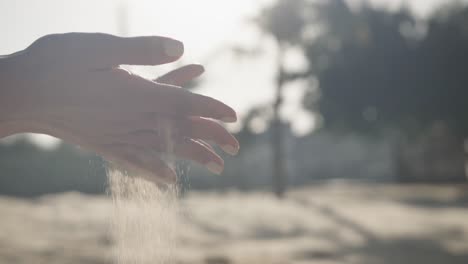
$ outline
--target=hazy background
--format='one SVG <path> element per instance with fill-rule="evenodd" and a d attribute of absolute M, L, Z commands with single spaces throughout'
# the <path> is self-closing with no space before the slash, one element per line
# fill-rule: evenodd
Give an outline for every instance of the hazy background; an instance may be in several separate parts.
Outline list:
<path fill-rule="evenodd" d="M 176 263 L 443 263 L 468 263 L 468 230 L 466 210 L 468 206 L 467 167 L 468 137 L 468 8 L 466 1 L 421 0 L 405 1 L 382 0 L 364 1 L 241 0 L 87 1 L 0 1 L 0 54 L 8 54 L 24 48 L 44 34 L 76 31 L 109 33 L 123 36 L 164 35 L 183 40 L 186 52 L 180 62 L 154 67 L 130 67 L 134 71 L 151 79 L 183 64 L 195 62 L 205 65 L 207 72 L 191 89 L 224 101 L 238 111 L 241 120 L 228 127 L 240 140 L 241 150 L 237 157 L 225 157 L 226 167 L 222 176 L 214 176 L 196 165 L 179 162 L 186 231 L 180 238 L 182 251 Z M 106 190 L 105 160 L 93 154 L 44 135 L 19 135 L 0 140 L 0 210 L 9 216 L 0 220 L 0 263 L 108 263 L 112 239 L 106 232 L 106 219 L 112 203 L 103 195 Z"/>
<path fill-rule="evenodd" d="M 301 7 L 302 1 L 281 2 L 277 4 L 280 15 L 275 14 L 274 1 L 217 1 L 213 0 L 191 1 L 20 1 L 0 1 L 0 30 L 3 40 L 0 44 L 0 54 L 8 54 L 24 48 L 40 36 L 51 33 L 76 31 L 103 32 L 126 36 L 147 35 L 167 35 L 184 41 L 187 53 L 180 62 L 156 67 L 132 67 L 133 71 L 152 78 L 180 65 L 195 62 L 203 63 L 208 70 L 194 89 L 224 101 L 239 111 L 240 121 L 228 127 L 241 139 L 242 150 L 238 158 L 227 157 L 225 176 L 214 178 L 195 166 L 188 166 L 188 172 L 181 177 L 190 176 L 184 183 L 192 188 L 235 187 L 244 189 L 286 184 L 299 185 L 310 181 L 339 178 L 378 181 L 465 181 L 464 150 L 465 129 L 461 124 L 466 112 L 463 100 L 465 69 L 463 58 L 467 51 L 464 47 L 466 25 L 463 1 L 450 8 L 452 1 L 311 1 L 309 6 Z M 77 189 L 92 193 L 104 191 L 105 182 L 102 161 L 88 153 L 82 153 L 46 135 L 33 135 L 26 137 L 3 139 L 0 147 L 1 193 L 28 195 Z M 62 162 L 53 162 L 59 156 Z"/>

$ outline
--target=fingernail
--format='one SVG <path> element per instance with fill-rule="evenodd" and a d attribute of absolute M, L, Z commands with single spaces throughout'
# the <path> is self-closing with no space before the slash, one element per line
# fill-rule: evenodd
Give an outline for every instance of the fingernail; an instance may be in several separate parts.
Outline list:
<path fill-rule="evenodd" d="M 224 151 L 229 154 L 234 156 L 235 155 L 237 154 L 239 149 L 231 145 L 222 145 L 221 147 L 223 151 Z"/>
<path fill-rule="evenodd" d="M 235 117 L 224 117 L 220 120 L 227 123 L 232 123 L 237 121 L 237 118 Z"/>
<path fill-rule="evenodd" d="M 184 46 L 182 42 L 175 40 L 166 40 L 164 43 L 164 48 L 165 54 L 169 57 L 181 57 L 184 51 Z"/>
<path fill-rule="evenodd" d="M 215 174 L 221 174 L 222 170 L 223 172 L 223 167 L 218 164 L 214 162 L 211 161 L 207 163 L 206 166 L 208 170 Z"/>

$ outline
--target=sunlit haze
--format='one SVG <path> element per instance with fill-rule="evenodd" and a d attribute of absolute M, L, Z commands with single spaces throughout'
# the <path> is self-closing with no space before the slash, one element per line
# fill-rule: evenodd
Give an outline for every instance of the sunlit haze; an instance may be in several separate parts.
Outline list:
<path fill-rule="evenodd" d="M 0 54 L 8 54 L 27 47 L 32 41 L 45 34 L 76 31 L 89 32 L 105 32 L 113 34 L 134 36 L 139 35 L 167 35 L 181 40 L 185 43 L 186 51 L 182 63 L 199 62 L 206 66 L 207 71 L 198 91 L 219 99 L 234 107 L 242 116 L 252 105 L 271 102 L 273 95 L 274 68 L 272 62 L 272 47 L 267 47 L 262 55 L 252 58 L 237 58 L 230 53 L 232 47 L 238 45 L 252 45 L 251 41 L 257 41 L 259 32 L 255 31 L 248 19 L 254 17 L 260 7 L 272 1 L 268 0 L 257 1 L 247 0 L 226 1 L 212 0 L 125 1 L 105 0 L 96 1 L 90 0 L 71 1 L 55 0 L 32 1 L 24 0 L 9 1 L 3 0 L 0 3 L 0 32 L 4 38 L 0 45 Z M 314 127 L 313 116 L 305 113 L 300 108 L 301 88 L 297 87 L 290 90 L 283 113 L 284 118 L 297 117 L 292 127 L 300 134 Z M 372 3 L 396 8 L 404 2 L 422 16 L 426 15 L 434 5 L 443 2 L 442 0 L 417 0 L 409 1 L 373 0 Z M 132 68 L 146 77 L 156 76 L 171 68 L 182 64 L 178 62 L 164 67 Z M 40 142 L 51 142 L 42 136 Z M 361 1 L 357 0 L 351 2 L 358 3 Z"/>

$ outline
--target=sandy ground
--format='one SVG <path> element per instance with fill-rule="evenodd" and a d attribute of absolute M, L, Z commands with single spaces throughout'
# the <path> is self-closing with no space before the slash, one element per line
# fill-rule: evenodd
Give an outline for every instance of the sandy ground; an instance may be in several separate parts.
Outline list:
<path fill-rule="evenodd" d="M 468 186 L 443 186 L 413 185 L 409 186 L 387 185 L 364 185 L 334 183 L 294 190 L 283 200 L 278 200 L 263 192 L 240 193 L 235 191 L 220 193 L 191 193 L 181 201 L 181 209 L 178 227 L 178 245 L 173 263 L 203 263 L 207 264 L 254 263 L 308 263 L 327 264 L 340 263 L 387 264 L 394 263 L 405 264 L 468 263 Z M 84 263 L 112 263 L 112 251 L 113 241 L 109 225 L 112 214 L 112 200 L 102 196 L 92 196 L 75 193 L 56 194 L 33 200 L 24 200 L 0 196 L 0 263 Z"/>

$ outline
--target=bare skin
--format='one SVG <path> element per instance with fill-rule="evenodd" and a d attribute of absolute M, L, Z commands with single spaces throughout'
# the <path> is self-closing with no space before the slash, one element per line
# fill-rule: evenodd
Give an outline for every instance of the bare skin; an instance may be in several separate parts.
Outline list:
<path fill-rule="evenodd" d="M 152 81 L 133 74 L 119 67 L 121 65 L 157 65 L 174 61 L 183 55 L 183 44 L 177 40 L 161 37 L 146 37 L 124 38 L 98 33 L 69 33 L 45 36 L 36 41 L 25 50 L 0 58 L 0 138 L 14 134 L 27 132 L 48 134 L 80 146 L 140 172 L 148 179 L 158 183 L 175 181 L 177 175 L 160 157 L 170 150 L 179 158 L 195 161 L 205 166 L 211 171 L 218 174 L 223 170 L 224 162 L 206 141 L 215 142 L 226 152 L 233 155 L 239 150 L 239 143 L 225 128 L 216 121 L 235 122 L 237 117 L 234 110 L 220 101 L 179 88 L 204 72 L 203 66 L 193 64 L 182 67 Z M 169 146 L 164 130 L 168 126 L 172 128 L 169 134 L 175 145 Z M 147 155 L 154 152 L 161 155 Z"/>

